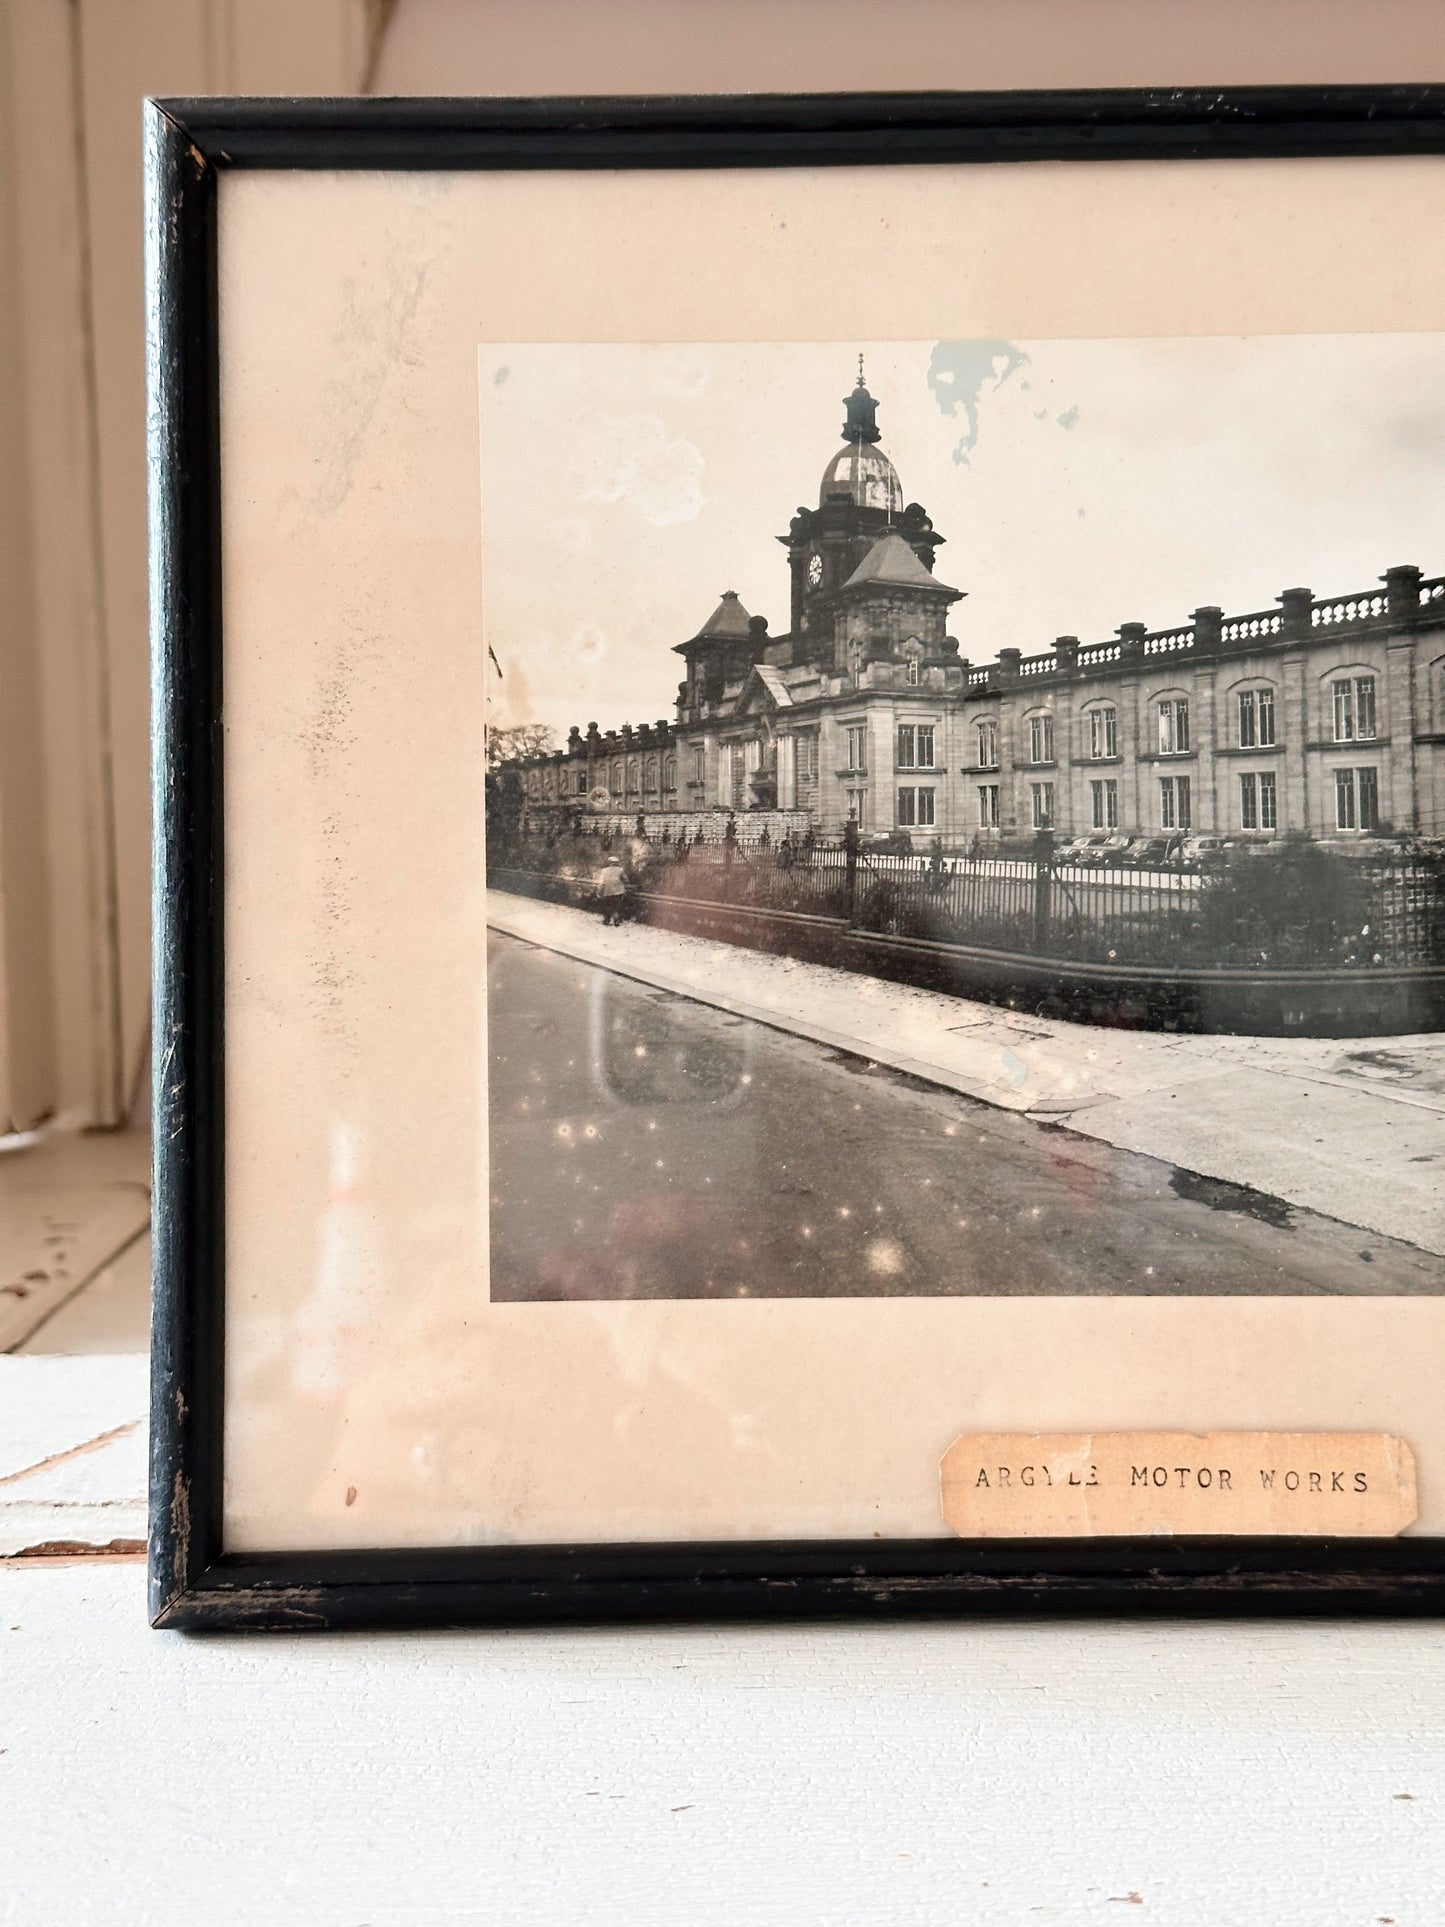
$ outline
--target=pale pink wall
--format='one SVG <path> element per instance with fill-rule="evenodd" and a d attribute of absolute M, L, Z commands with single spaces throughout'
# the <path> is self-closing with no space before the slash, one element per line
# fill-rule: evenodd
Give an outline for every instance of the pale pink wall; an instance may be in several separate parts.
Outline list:
<path fill-rule="evenodd" d="M 1438 0 L 1100 0 L 779 0 L 432 0 L 397 0 L 372 86 L 379 93 L 534 93 L 1180 86 L 1445 81 L 1445 6 Z"/>

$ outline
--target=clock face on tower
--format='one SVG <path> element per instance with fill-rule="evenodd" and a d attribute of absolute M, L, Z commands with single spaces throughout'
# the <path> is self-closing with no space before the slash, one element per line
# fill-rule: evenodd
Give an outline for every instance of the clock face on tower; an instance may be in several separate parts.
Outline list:
<path fill-rule="evenodd" d="M 807 568 L 807 579 L 810 586 L 816 588 L 821 584 L 823 576 L 823 561 L 821 556 L 815 553 L 811 556 Z"/>

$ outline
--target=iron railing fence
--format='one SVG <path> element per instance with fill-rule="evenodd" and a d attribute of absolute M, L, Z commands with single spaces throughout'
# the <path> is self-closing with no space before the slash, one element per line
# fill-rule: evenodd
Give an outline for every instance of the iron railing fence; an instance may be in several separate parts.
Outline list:
<path fill-rule="evenodd" d="M 1323 969 L 1362 970 L 1445 964 L 1445 860 L 1436 855 L 1347 856 L 1304 841 L 1237 853 L 1203 871 L 1082 868 L 1059 858 L 918 857 L 809 846 L 766 846 L 740 838 L 731 844 L 627 845 L 631 887 L 645 896 L 805 914 L 834 919 L 856 930 L 1059 960 L 1164 968 Z M 493 848 L 492 867 L 554 878 L 575 902 L 590 899 L 601 858 L 595 838 L 523 839 Z"/>

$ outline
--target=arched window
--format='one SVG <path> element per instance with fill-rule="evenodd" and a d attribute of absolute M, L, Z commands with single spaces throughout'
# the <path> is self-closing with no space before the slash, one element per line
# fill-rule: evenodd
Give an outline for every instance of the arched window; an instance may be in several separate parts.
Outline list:
<path fill-rule="evenodd" d="M 663 784 L 664 790 L 670 792 L 675 791 L 677 780 L 677 764 L 675 756 L 669 755 L 664 759 L 663 768 Z"/>
<path fill-rule="evenodd" d="M 648 793 L 656 791 L 657 785 L 658 764 L 656 758 L 650 757 L 645 760 L 644 767 L 644 787 Z"/>
<path fill-rule="evenodd" d="M 1087 733 L 1087 754 L 1093 760 L 1113 759 L 1118 753 L 1117 709 L 1111 704 L 1099 704 L 1088 709 L 1085 714 L 1084 726 Z"/>
<path fill-rule="evenodd" d="M 1185 754 L 1191 751 L 1190 708 L 1188 696 L 1183 691 L 1162 693 L 1152 699 L 1157 736 L 1156 747 L 1160 755 Z"/>
<path fill-rule="evenodd" d="M 622 762 L 618 760 L 611 763 L 610 772 L 609 786 L 612 793 L 619 796 L 622 792 Z"/>
<path fill-rule="evenodd" d="M 627 795 L 635 795 L 638 791 L 638 759 L 632 758 L 627 760 L 626 774 Z"/>
<path fill-rule="evenodd" d="M 1323 734 L 1337 743 L 1373 740 L 1377 735 L 1377 696 L 1380 685 L 1380 676 L 1372 664 L 1360 664 L 1341 667 L 1328 671 L 1323 678 Z"/>
<path fill-rule="evenodd" d="M 1232 693 L 1232 732 L 1234 743 L 1241 748 L 1272 747 L 1276 742 L 1276 693 L 1272 684 L 1256 681 L 1248 684 L 1236 686 Z"/>
<path fill-rule="evenodd" d="M 1024 720 L 1029 761 L 1034 764 L 1052 763 L 1054 759 L 1053 713 L 1046 710 L 1037 710 L 1027 715 Z"/>

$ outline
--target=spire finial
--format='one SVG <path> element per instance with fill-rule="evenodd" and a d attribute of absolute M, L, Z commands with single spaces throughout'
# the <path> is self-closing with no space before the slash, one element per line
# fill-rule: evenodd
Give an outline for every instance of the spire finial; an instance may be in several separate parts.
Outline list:
<path fill-rule="evenodd" d="M 879 441 L 879 432 L 876 423 L 876 402 L 864 384 L 864 355 L 860 352 L 858 356 L 859 371 L 855 387 L 845 399 L 845 420 L 842 433 L 846 441 L 873 443 Z"/>

